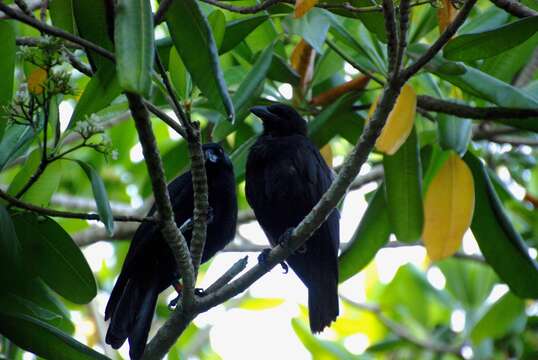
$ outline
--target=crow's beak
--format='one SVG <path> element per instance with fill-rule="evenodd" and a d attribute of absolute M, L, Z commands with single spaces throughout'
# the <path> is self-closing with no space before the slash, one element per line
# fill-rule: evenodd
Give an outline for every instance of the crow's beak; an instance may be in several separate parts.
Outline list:
<path fill-rule="evenodd" d="M 212 163 L 217 163 L 218 161 L 218 155 L 216 154 L 211 150 L 206 150 L 205 152 L 205 156 L 206 160 Z"/>
<path fill-rule="evenodd" d="M 269 111 L 267 106 L 255 106 L 250 109 L 251 114 L 252 113 L 262 120 L 262 122 L 270 121 L 276 117 L 274 114 Z"/>

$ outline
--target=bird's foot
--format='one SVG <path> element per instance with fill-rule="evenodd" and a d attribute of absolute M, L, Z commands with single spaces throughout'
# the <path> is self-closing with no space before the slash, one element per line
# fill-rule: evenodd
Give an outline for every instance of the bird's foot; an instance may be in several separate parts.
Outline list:
<path fill-rule="evenodd" d="M 268 257 L 271 250 L 272 249 L 266 248 L 268 249 L 263 249 L 259 255 L 258 256 L 258 261 L 261 265 L 266 266 L 268 261 Z M 284 274 L 287 274 L 289 270 L 289 268 L 287 264 L 283 261 L 279 263 L 282 268 Z"/>
<path fill-rule="evenodd" d="M 277 241 L 278 245 L 284 248 L 289 249 L 289 241 L 292 235 L 294 228 L 288 228 L 279 238 Z M 302 254 L 306 253 L 307 249 L 306 244 L 303 244 L 302 246 L 292 252 L 292 254 Z"/>
<path fill-rule="evenodd" d="M 175 298 L 170 301 L 168 305 L 168 309 L 171 311 L 175 310 L 176 307 L 182 295 L 182 291 L 181 289 L 178 291 L 176 286 L 174 285 L 178 294 Z M 203 297 L 207 295 L 207 294 L 203 288 L 195 288 L 194 290 L 194 294 L 199 297 Z"/>
<path fill-rule="evenodd" d="M 195 288 L 194 290 L 194 294 L 199 297 L 203 297 L 207 295 L 207 294 L 203 288 Z"/>
<path fill-rule="evenodd" d="M 174 311 L 178 303 L 180 298 L 181 298 L 181 294 L 178 294 L 177 296 L 168 303 L 168 310 L 170 311 Z"/>

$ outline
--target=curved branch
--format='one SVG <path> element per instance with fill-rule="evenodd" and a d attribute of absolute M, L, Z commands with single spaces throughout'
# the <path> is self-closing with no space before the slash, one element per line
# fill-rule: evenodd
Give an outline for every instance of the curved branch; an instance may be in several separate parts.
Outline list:
<path fill-rule="evenodd" d="M 22 209 L 27 210 L 44 215 L 53 217 L 57 217 L 87 220 L 96 220 L 101 221 L 100 216 L 95 213 L 81 213 L 58 210 L 37 206 L 20 200 L 0 190 L 0 197 L 8 202 L 13 206 Z M 132 215 L 115 215 L 113 220 L 124 222 L 136 222 L 155 221 L 155 217 L 144 217 Z"/>
<path fill-rule="evenodd" d="M 496 6 L 517 17 L 522 18 L 527 17 L 534 16 L 538 15 L 538 12 L 516 1 L 510 0 L 490 0 Z"/>
<path fill-rule="evenodd" d="M 529 118 L 538 117 L 538 109 L 511 108 L 501 107 L 473 107 L 454 102 L 439 99 L 424 95 L 417 96 L 417 105 L 424 110 L 431 111 L 453 115 L 458 117 L 474 119 L 489 119 L 487 120 L 514 118 Z"/>

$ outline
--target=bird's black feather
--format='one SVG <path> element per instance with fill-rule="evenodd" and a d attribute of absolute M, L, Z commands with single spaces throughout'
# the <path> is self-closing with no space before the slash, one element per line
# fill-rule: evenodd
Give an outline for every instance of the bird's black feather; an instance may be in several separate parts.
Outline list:
<path fill-rule="evenodd" d="M 170 249 L 161 234 L 158 224 L 151 222 L 145 222 L 140 225 L 134 236 L 120 274 L 113 289 L 105 311 L 105 320 L 111 319 L 105 342 L 118 349 L 129 338 L 131 359 L 137 359 L 142 356 L 147 339 L 158 295 L 178 279 L 178 269 Z M 206 156 L 205 165 L 207 176 L 209 205 L 212 210 L 212 221 L 208 224 L 206 241 L 201 262 L 207 261 L 223 248 L 234 238 L 237 218 L 237 204 L 233 168 L 230 160 L 218 144 L 204 144 L 203 149 Z M 191 173 L 187 172 L 171 182 L 168 186 L 176 223 L 178 227 L 193 216 L 193 191 Z M 191 231 L 187 230 L 184 234 L 187 242 L 190 246 Z M 150 211 L 150 215 L 155 214 L 155 205 Z"/>
<path fill-rule="evenodd" d="M 252 112 L 260 117 L 264 124 L 264 131 L 251 148 L 248 156 L 246 170 L 246 191 L 247 199 L 254 211 L 257 219 L 269 239 L 271 245 L 275 246 L 279 239 L 288 229 L 296 226 L 310 211 L 329 187 L 333 178 L 333 172 L 327 165 L 316 147 L 306 136 L 306 123 L 294 109 L 288 106 L 278 104 L 267 107 L 252 108 Z M 287 262 L 309 290 L 309 305 L 310 327 L 313 332 L 319 332 L 335 320 L 339 312 L 337 291 L 338 277 L 339 219 L 338 211 L 334 210 L 323 225 L 306 241 L 306 252 L 298 252 L 289 256 Z"/>

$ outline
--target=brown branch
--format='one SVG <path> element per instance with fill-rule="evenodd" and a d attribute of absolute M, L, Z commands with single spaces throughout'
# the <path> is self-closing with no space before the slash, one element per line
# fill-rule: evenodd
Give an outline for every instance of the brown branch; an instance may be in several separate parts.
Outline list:
<path fill-rule="evenodd" d="M 399 21 L 399 40 L 397 52 L 397 58 L 395 66 L 395 71 L 400 73 L 403 60 L 407 46 L 407 33 L 409 25 L 410 0 L 401 0 L 399 10 L 400 14 Z"/>
<path fill-rule="evenodd" d="M 388 69 L 389 77 L 394 78 L 396 77 L 399 71 L 397 64 L 398 58 L 398 54 L 399 40 L 396 28 L 396 24 L 393 0 L 383 0 L 382 4 L 383 10 L 385 30 L 387 39 Z"/>
<path fill-rule="evenodd" d="M 496 6 L 517 17 L 522 18 L 527 17 L 534 16 L 538 15 L 538 12 L 530 8 L 529 8 L 517 1 L 511 0 L 490 0 Z"/>
<path fill-rule="evenodd" d="M 406 81 L 415 74 L 435 56 L 451 38 L 465 21 L 477 0 L 467 0 L 452 23 L 450 24 L 440 36 L 418 60 L 401 72 L 401 80 Z"/>
<path fill-rule="evenodd" d="M 8 194 L 1 190 L 0 191 L 0 197 L 10 203 L 14 207 L 34 212 L 39 214 L 54 217 L 88 220 L 96 220 L 101 221 L 99 215 L 94 213 L 80 213 L 46 208 L 34 205 L 20 200 L 15 197 Z M 144 217 L 132 215 L 114 215 L 114 221 L 131 222 L 136 222 L 155 221 L 154 217 Z"/>
<path fill-rule="evenodd" d="M 417 105 L 424 110 L 448 114 L 463 118 L 480 119 L 489 119 L 487 120 L 514 118 L 529 118 L 538 117 L 538 109 L 511 108 L 501 107 L 473 107 L 454 102 L 434 98 L 429 96 L 422 95 L 417 97 Z"/>
<path fill-rule="evenodd" d="M 195 282 L 194 273 L 190 259 L 189 250 L 185 239 L 175 224 L 173 211 L 168 191 L 161 159 L 154 134 L 152 130 L 148 112 L 140 96 L 130 93 L 126 93 L 132 115 L 136 126 L 150 178 L 155 199 L 155 204 L 157 208 L 161 232 L 167 243 L 170 247 L 178 266 L 183 282 L 184 290 L 182 299 L 182 303 L 188 310 L 194 301 L 193 295 Z"/>
<path fill-rule="evenodd" d="M 367 85 L 369 81 L 369 77 L 362 75 L 360 75 L 355 78 L 349 81 L 337 86 L 330 89 L 318 95 L 311 99 L 310 104 L 317 106 L 321 106 L 329 104 L 333 102 L 343 95 L 347 93 L 352 91 L 357 92 L 363 90 Z"/>

